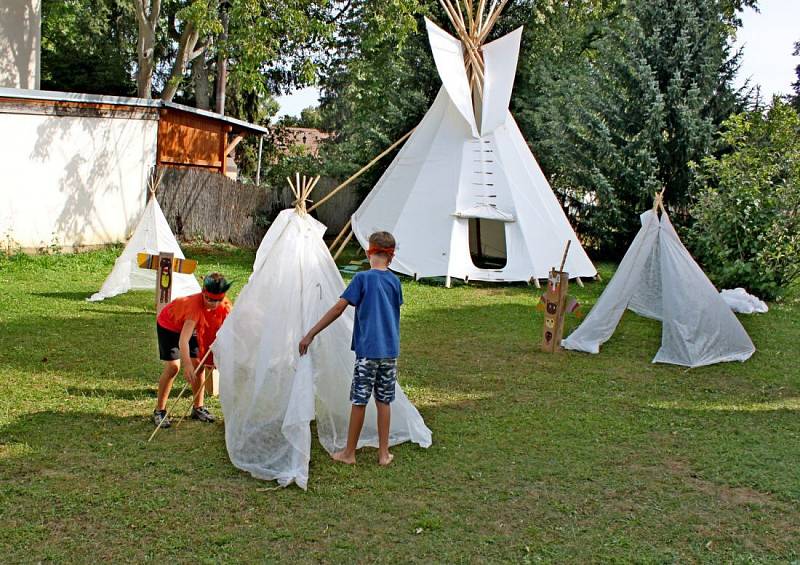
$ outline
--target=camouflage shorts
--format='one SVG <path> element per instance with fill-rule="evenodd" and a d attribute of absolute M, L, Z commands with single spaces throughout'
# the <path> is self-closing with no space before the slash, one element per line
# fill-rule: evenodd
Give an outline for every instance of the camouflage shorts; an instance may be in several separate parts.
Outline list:
<path fill-rule="evenodd" d="M 353 405 L 363 406 L 368 404 L 370 396 L 374 393 L 376 401 L 387 404 L 391 403 L 395 397 L 395 387 L 397 376 L 397 358 L 376 359 L 366 358 L 356 358 L 350 396 L 350 400 Z"/>

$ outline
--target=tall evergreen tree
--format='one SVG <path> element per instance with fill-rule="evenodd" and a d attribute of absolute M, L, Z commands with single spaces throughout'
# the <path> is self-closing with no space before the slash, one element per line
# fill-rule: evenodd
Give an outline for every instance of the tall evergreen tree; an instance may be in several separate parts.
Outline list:
<path fill-rule="evenodd" d="M 800 113 L 800 63 L 795 67 L 795 71 L 796 81 L 792 85 L 794 91 L 794 95 L 789 98 L 794 108 Z M 797 41 L 794 46 L 793 56 L 800 56 L 800 41 Z"/>
<path fill-rule="evenodd" d="M 623 250 L 638 227 L 638 214 L 650 204 L 654 192 L 664 186 L 674 215 L 680 221 L 687 221 L 692 189 L 691 165 L 715 151 L 715 133 L 724 119 L 741 106 L 731 83 L 738 65 L 738 55 L 732 52 L 729 39 L 737 23 L 735 15 L 741 3 L 706 0 L 627 0 L 618 14 L 613 13 L 606 31 L 591 43 L 588 56 L 574 67 L 575 75 L 567 79 L 572 95 L 556 99 L 548 129 L 564 133 L 551 139 L 547 150 L 552 164 L 551 177 L 576 222 L 579 231 L 590 238 L 592 244 L 611 253 Z"/>

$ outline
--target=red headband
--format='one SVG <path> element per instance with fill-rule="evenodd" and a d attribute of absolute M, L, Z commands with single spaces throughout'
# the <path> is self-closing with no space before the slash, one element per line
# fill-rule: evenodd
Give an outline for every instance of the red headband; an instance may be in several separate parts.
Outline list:
<path fill-rule="evenodd" d="M 212 293 L 206 290 L 203 290 L 203 293 L 206 297 L 207 298 L 211 300 L 221 300 L 225 297 L 225 293 Z"/>
<path fill-rule="evenodd" d="M 379 247 L 371 244 L 367 252 L 368 257 L 373 254 L 384 254 L 391 258 L 395 255 L 395 247 Z"/>

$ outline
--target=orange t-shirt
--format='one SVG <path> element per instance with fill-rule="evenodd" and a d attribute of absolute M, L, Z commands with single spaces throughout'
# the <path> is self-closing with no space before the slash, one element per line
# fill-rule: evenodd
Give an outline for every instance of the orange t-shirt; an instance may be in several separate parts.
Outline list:
<path fill-rule="evenodd" d="M 232 303 L 225 297 L 213 311 L 206 309 L 202 292 L 188 296 L 175 299 L 162 309 L 157 318 L 158 325 L 170 331 L 180 333 L 186 320 L 195 320 L 195 332 L 201 356 L 205 354 L 206 349 L 216 338 L 217 333 L 232 307 Z"/>

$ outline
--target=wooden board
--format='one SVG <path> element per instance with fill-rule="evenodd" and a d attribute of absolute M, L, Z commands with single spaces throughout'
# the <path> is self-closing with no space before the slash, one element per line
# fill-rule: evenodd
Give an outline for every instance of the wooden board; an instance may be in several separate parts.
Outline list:
<path fill-rule="evenodd" d="M 156 287 L 156 303 L 157 315 L 171 300 L 171 293 L 174 275 L 172 265 L 174 258 L 174 253 L 161 253 L 159 256 L 159 267 L 157 272 Z"/>
<path fill-rule="evenodd" d="M 196 270 L 197 264 L 197 260 L 173 258 L 172 270 L 175 272 L 185 274 L 192 274 Z M 151 255 L 144 253 L 137 253 L 137 262 L 139 267 L 145 269 L 158 270 L 160 266 L 159 255 Z"/>
<path fill-rule="evenodd" d="M 171 109 L 161 111 L 161 119 L 159 123 L 158 144 L 158 163 L 184 165 L 198 165 L 206 167 L 219 168 L 223 165 L 223 157 L 227 139 L 227 130 L 229 126 L 204 117 Z"/>
<path fill-rule="evenodd" d="M 551 269 L 548 280 L 546 291 L 544 295 L 545 303 L 544 325 L 542 336 L 542 350 L 546 352 L 554 352 L 559 351 L 563 332 L 569 276 L 567 272 L 559 272 Z"/>
<path fill-rule="evenodd" d="M 206 395 L 215 396 L 219 396 L 219 373 L 217 369 L 206 366 L 204 369 L 205 371 L 205 383 L 204 387 Z"/>

